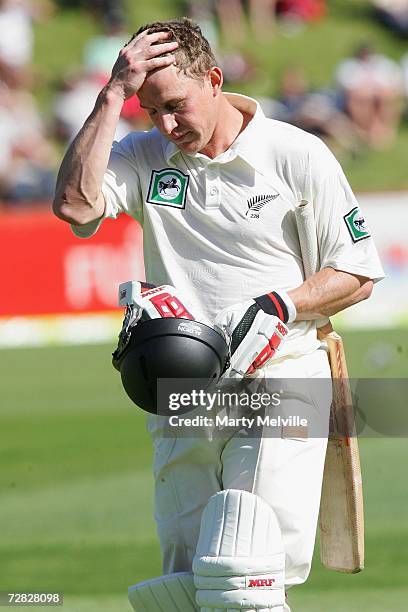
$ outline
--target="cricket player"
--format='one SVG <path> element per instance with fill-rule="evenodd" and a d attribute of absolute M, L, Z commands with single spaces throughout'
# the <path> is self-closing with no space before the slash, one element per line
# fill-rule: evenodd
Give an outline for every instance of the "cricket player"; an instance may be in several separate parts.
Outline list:
<path fill-rule="evenodd" d="M 282 379 L 330 377 L 327 355 L 317 340 L 316 321 L 368 298 L 383 273 L 368 225 L 336 159 L 319 139 L 287 124 L 265 118 L 258 103 L 247 96 L 222 92 L 223 74 L 198 26 L 187 19 L 143 25 L 120 53 L 108 84 L 101 90 L 93 111 L 64 157 L 59 174 L 54 205 L 55 215 L 69 223 L 79 238 L 93 235 L 104 220 L 126 212 L 143 226 L 146 279 L 156 285 L 168 284 L 188 295 L 196 319 L 215 325 L 233 340 L 242 321 L 250 321 L 245 332 L 245 350 L 231 364 L 229 374 L 242 377 L 249 373 Z M 310 570 L 318 515 L 326 442 L 325 437 L 302 438 L 282 430 L 280 437 L 163 437 L 161 417 L 153 415 L 148 424 L 154 440 L 155 515 L 163 558 L 163 576 L 130 588 L 130 598 L 135 610 L 194 611 L 268 610 L 289 611 L 285 590 L 306 580 Z M 313 204 L 321 269 L 306 280 L 293 210 L 302 199 Z M 135 93 L 155 126 L 148 132 L 130 134 L 118 143 L 113 141 L 123 102 Z M 304 394 L 296 398 L 296 409 L 314 410 L 327 422 L 330 404 L 330 393 L 323 397 Z M 279 333 L 279 352 L 270 343 L 254 353 L 251 346 L 267 330 L 268 339 Z M 290 413 L 294 399 L 284 399 L 283 412 Z"/>

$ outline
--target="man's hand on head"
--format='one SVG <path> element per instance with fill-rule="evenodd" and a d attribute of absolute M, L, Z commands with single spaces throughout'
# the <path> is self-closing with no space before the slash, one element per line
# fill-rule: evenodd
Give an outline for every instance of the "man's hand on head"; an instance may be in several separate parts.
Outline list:
<path fill-rule="evenodd" d="M 135 37 L 120 51 L 119 56 L 112 70 L 112 74 L 107 88 L 125 99 L 127 99 L 138 92 L 142 86 L 148 73 L 155 69 L 162 68 L 172 65 L 175 61 L 175 56 L 173 53 L 177 48 L 179 44 L 175 41 L 168 41 L 173 35 L 169 32 L 158 32 L 150 34 L 146 30 Z"/>

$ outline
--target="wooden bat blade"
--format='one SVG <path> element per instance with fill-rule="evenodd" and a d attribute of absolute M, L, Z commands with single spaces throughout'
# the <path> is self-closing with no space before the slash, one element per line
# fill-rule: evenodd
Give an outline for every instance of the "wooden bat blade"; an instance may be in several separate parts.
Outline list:
<path fill-rule="evenodd" d="M 319 520 L 320 526 L 321 558 L 323 564 L 326 568 L 348 573 L 360 572 L 364 565 L 364 529 L 363 502 L 360 465 L 357 439 L 355 435 L 345 437 L 344 432 L 353 431 L 353 416 L 347 370 L 341 338 L 334 332 L 330 322 L 322 320 L 317 322 L 318 338 L 327 341 L 333 379 L 334 399 L 331 412 L 331 433 L 329 437 L 326 455 Z M 305 276 L 307 279 L 320 269 L 320 259 L 315 216 L 308 176 L 305 177 L 303 190 L 298 205 L 295 209 L 295 216 Z"/>
<path fill-rule="evenodd" d="M 320 534 L 320 554 L 323 565 L 328 569 L 349 573 L 356 573 L 364 569 L 364 517 L 362 483 L 358 444 L 354 423 L 351 393 L 342 339 L 336 332 L 327 329 L 318 332 L 319 338 L 327 343 L 333 382 L 333 399 L 330 420 L 330 431 L 325 462 L 319 520 Z"/>

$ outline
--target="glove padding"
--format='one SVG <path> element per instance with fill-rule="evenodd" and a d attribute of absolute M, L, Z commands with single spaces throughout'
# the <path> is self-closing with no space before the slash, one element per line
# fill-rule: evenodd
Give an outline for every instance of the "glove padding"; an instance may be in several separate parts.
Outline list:
<path fill-rule="evenodd" d="M 256 301 L 252 300 L 248 301 L 225 308 L 217 316 L 214 324 L 225 336 L 230 346 L 231 361 L 230 367 L 223 376 L 227 378 L 241 378 L 252 374 L 258 369 L 262 367 L 273 357 L 288 333 L 288 328 L 277 316 L 266 313 Z"/>
<path fill-rule="evenodd" d="M 136 308 L 138 312 L 138 320 L 144 321 L 156 318 L 183 318 L 193 320 L 196 318 L 190 313 L 190 307 L 185 305 L 185 300 L 180 291 L 170 285 L 155 286 L 147 283 L 134 281 L 120 286 L 120 302 L 126 300 L 125 304 L 133 304 Z M 125 291 L 127 295 L 123 295 Z"/>
<path fill-rule="evenodd" d="M 180 292 L 174 287 L 170 285 L 155 286 L 147 283 L 136 281 L 130 281 L 119 285 L 119 305 L 126 306 L 125 315 L 119 337 L 118 346 L 113 354 L 113 365 L 119 370 L 118 361 L 128 344 L 130 339 L 132 327 L 138 323 L 157 318 L 182 318 L 192 320 L 196 318 L 190 313 L 190 308 L 185 305 L 185 301 Z"/>

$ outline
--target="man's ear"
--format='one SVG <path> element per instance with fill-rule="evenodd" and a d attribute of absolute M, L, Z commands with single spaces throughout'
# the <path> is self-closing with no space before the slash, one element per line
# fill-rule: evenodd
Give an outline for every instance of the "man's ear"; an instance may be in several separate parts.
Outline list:
<path fill-rule="evenodd" d="M 215 66 L 208 71 L 208 75 L 213 92 L 213 96 L 215 97 L 221 93 L 223 82 L 223 75 L 222 71 L 219 67 Z"/>

